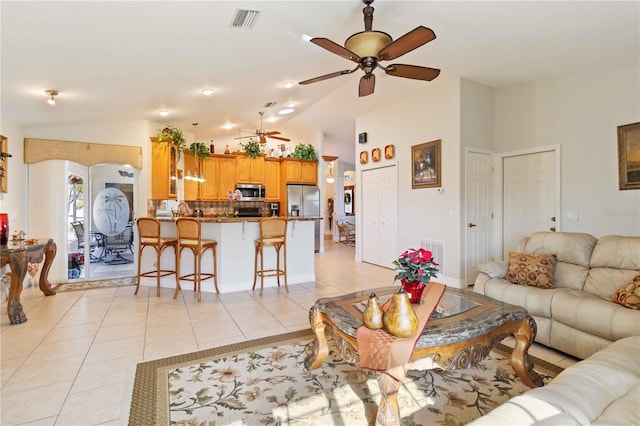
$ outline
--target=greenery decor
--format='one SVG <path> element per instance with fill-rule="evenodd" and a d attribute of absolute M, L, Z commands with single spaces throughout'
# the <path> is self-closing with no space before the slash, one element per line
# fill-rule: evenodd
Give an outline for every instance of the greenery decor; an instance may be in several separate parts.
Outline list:
<path fill-rule="evenodd" d="M 195 142 L 191 144 L 189 148 L 189 152 L 195 157 L 207 157 L 210 153 L 209 147 L 204 143 L 200 142 Z"/>
<path fill-rule="evenodd" d="M 246 144 L 240 143 L 240 147 L 251 157 L 256 157 L 264 155 L 265 151 L 264 151 L 262 146 L 258 140 L 251 138 Z"/>
<path fill-rule="evenodd" d="M 317 162 L 318 160 L 314 146 L 310 144 L 299 144 L 295 146 L 295 147 L 291 157 L 303 160 L 313 161 Z"/>
<path fill-rule="evenodd" d="M 186 149 L 186 141 L 183 134 L 181 130 L 171 125 L 168 125 L 162 129 L 160 129 L 158 135 L 157 134 L 158 139 L 168 139 L 177 147 L 178 155 L 178 159 L 179 159 L 183 150 Z"/>
<path fill-rule="evenodd" d="M 437 276 L 438 269 L 437 268 L 438 264 L 434 261 L 432 252 L 422 249 L 409 249 L 402 253 L 397 260 L 392 262 L 397 273 L 393 280 L 404 280 L 407 282 L 421 282 L 425 284 L 429 283 L 430 279 Z"/>

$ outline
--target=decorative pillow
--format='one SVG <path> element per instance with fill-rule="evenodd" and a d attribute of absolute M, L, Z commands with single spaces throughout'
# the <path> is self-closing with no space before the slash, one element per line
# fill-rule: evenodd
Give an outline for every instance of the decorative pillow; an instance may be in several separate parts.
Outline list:
<path fill-rule="evenodd" d="M 508 261 L 508 270 L 506 279 L 515 284 L 530 286 L 546 289 L 554 288 L 554 273 L 556 262 L 556 256 L 553 254 L 530 254 L 514 252 L 509 252 Z"/>
<path fill-rule="evenodd" d="M 501 261 L 493 261 L 485 263 L 477 265 L 477 269 L 492 278 L 504 278 L 507 273 L 507 262 Z"/>
<path fill-rule="evenodd" d="M 640 274 L 638 274 L 628 283 L 625 284 L 615 291 L 612 297 L 612 301 L 628 308 L 635 309 L 640 309 Z"/>

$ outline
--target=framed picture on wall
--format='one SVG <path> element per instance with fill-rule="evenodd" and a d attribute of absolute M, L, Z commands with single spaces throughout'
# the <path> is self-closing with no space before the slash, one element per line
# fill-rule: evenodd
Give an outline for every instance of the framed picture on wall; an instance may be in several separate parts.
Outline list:
<path fill-rule="evenodd" d="M 441 139 L 429 142 L 418 145 L 412 146 L 411 150 L 412 172 L 412 188 L 428 188 L 441 186 Z"/>
<path fill-rule="evenodd" d="M 640 122 L 618 126 L 618 152 L 619 174 L 619 190 L 640 189 Z"/>
<path fill-rule="evenodd" d="M 0 134 L 0 192 L 4 193 L 8 193 L 8 158 L 12 156 L 8 152 L 8 139 Z"/>
<path fill-rule="evenodd" d="M 345 215 L 355 215 L 354 200 L 355 202 L 354 195 L 354 186 L 344 186 L 344 209 Z"/>

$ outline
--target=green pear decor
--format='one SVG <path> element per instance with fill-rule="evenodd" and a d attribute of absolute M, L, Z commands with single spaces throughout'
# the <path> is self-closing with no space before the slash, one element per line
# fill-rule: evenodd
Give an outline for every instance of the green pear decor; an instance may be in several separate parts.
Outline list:
<path fill-rule="evenodd" d="M 387 310 L 383 316 L 383 321 L 385 329 L 394 336 L 403 338 L 412 336 L 417 332 L 419 325 L 419 320 L 412 307 L 405 289 L 401 287 L 392 297 L 391 301 Z"/>
<path fill-rule="evenodd" d="M 379 329 L 383 327 L 383 312 L 380 304 L 376 294 L 372 292 L 368 300 L 368 302 L 363 314 L 363 321 L 365 326 L 370 329 Z"/>

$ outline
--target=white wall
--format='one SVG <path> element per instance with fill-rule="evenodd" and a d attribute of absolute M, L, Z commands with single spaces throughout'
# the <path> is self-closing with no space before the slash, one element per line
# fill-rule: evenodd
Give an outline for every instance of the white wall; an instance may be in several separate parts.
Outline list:
<path fill-rule="evenodd" d="M 570 76 L 561 79 L 538 81 L 495 89 L 495 151 L 506 152 L 527 148 L 559 144 L 562 150 L 562 195 L 560 223 L 562 231 L 589 233 L 597 237 L 610 234 L 629 235 L 640 235 L 640 190 L 618 191 L 617 126 L 640 121 L 640 70 L 636 67 L 605 72 L 601 71 Z M 578 212 L 578 222 L 570 222 L 566 220 L 568 212 Z"/>
<path fill-rule="evenodd" d="M 357 144 L 355 156 L 358 160 L 360 151 L 367 150 L 370 158 L 372 148 L 380 148 L 384 153 L 384 147 L 389 144 L 395 144 L 395 158 L 374 163 L 370 160 L 365 166 L 356 161 L 356 182 L 360 182 L 363 170 L 384 166 L 394 163 L 398 164 L 398 248 L 402 251 L 408 248 L 418 248 L 421 239 L 443 240 L 445 244 L 446 276 L 439 274 L 439 281 L 458 286 L 461 277 L 460 260 L 461 255 L 460 208 L 461 167 L 460 158 L 460 79 L 449 76 L 441 76 L 414 95 L 398 100 L 398 102 L 359 117 L 356 121 L 356 133 L 367 132 L 369 141 L 365 144 Z M 412 189 L 411 180 L 411 146 L 438 139 L 442 140 L 442 194 L 438 194 L 436 188 Z M 357 235 L 356 257 L 362 260 L 361 235 Z M 356 206 L 362 205 L 361 191 L 356 191 Z M 357 231 L 361 229 L 361 215 L 356 214 Z M 389 268 L 393 259 L 389 259 Z"/>
<path fill-rule="evenodd" d="M 8 152 L 13 156 L 8 159 L 8 193 L 0 193 L 0 212 L 6 212 L 9 216 L 9 229 L 11 234 L 17 230 L 22 230 L 26 232 L 29 239 L 29 233 L 27 215 L 27 210 L 28 202 L 27 197 L 28 179 L 27 168 L 23 161 L 23 142 L 25 130 L 21 127 L 3 118 L 0 122 L 0 134 L 8 138 Z"/>

